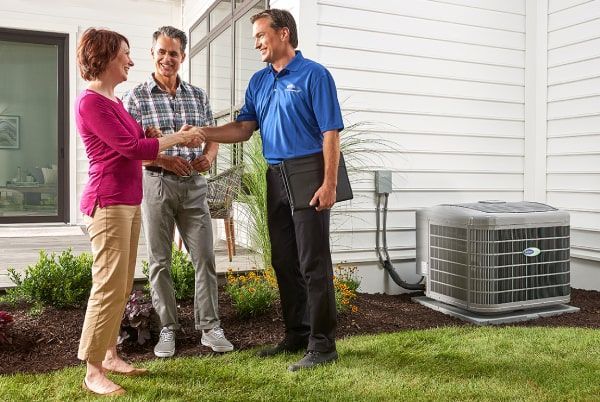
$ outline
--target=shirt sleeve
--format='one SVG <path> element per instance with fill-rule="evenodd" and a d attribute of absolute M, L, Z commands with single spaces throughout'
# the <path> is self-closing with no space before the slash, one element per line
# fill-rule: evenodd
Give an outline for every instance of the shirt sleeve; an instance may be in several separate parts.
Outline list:
<path fill-rule="evenodd" d="M 124 95 L 122 100 L 124 106 L 127 111 L 141 126 L 142 122 L 141 110 L 140 109 L 139 104 L 132 90 L 130 90 Z"/>
<path fill-rule="evenodd" d="M 259 127 L 259 121 L 257 117 L 255 107 L 253 94 L 251 88 L 252 80 L 249 84 L 245 94 L 245 100 L 244 104 L 240 110 L 239 114 L 236 119 L 237 122 L 244 121 L 257 121 L 257 130 Z"/>
<path fill-rule="evenodd" d="M 207 120 L 206 125 L 211 126 L 215 126 L 216 124 L 213 118 L 212 108 L 211 108 L 209 99 L 205 92 L 203 94 L 203 103 L 204 111 L 206 119 Z"/>
<path fill-rule="evenodd" d="M 311 89 L 311 93 L 313 110 L 319 126 L 321 133 L 332 130 L 342 131 L 344 127 L 341 111 L 337 96 L 337 92 L 334 80 L 330 73 L 326 69 L 312 82 Z"/>
<path fill-rule="evenodd" d="M 140 138 L 140 133 L 136 132 L 130 132 L 122 123 L 119 118 L 115 109 L 105 101 L 97 97 L 86 96 L 79 104 L 78 112 L 81 117 L 86 128 L 94 134 L 110 147 L 128 159 L 139 160 L 151 160 L 156 159 L 159 148 L 158 138 Z M 141 131 L 141 127 L 136 127 Z"/>

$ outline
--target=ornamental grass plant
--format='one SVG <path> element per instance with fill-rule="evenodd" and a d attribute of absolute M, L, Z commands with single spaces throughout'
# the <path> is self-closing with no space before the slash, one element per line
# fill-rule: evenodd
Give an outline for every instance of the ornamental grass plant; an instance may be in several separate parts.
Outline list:
<path fill-rule="evenodd" d="M 247 223 L 245 226 L 249 242 L 255 249 L 260 257 L 260 261 L 257 261 L 260 267 L 266 268 L 271 266 L 271 247 L 267 219 L 267 201 L 266 197 L 267 191 L 266 177 L 267 163 L 262 153 L 262 141 L 259 133 L 255 132 L 249 141 L 244 144 L 244 173 L 242 177 L 242 188 L 236 198 L 241 203 L 245 204 L 244 212 Z"/>

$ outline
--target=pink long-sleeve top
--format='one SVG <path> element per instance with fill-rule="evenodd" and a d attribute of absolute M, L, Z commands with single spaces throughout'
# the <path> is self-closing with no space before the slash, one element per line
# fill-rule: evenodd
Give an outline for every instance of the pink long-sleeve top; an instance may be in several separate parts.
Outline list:
<path fill-rule="evenodd" d="M 75 106 L 76 124 L 85 147 L 89 163 L 88 173 L 89 179 L 83 192 L 80 204 L 81 211 L 88 216 L 92 216 L 95 206 L 103 207 L 111 205 L 140 205 L 142 198 L 142 160 L 155 160 L 159 150 L 158 140 L 154 138 L 145 138 L 142 128 L 128 113 L 119 99 L 115 102 L 91 90 L 85 90 L 78 96 Z"/>

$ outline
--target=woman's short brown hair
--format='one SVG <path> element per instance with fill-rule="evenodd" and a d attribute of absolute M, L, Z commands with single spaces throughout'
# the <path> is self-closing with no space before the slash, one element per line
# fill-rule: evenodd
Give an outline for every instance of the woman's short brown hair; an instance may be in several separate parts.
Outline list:
<path fill-rule="evenodd" d="M 105 29 L 88 28 L 83 34 L 79 42 L 77 50 L 77 59 L 81 75 L 84 80 L 89 81 L 96 79 L 106 70 L 108 63 L 117 56 L 121 48 L 121 43 L 124 41 L 129 45 L 127 38 L 119 33 Z"/>

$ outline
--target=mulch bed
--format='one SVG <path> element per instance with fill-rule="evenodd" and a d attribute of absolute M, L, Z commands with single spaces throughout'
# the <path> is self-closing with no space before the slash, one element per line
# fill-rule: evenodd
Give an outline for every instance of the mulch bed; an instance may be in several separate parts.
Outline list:
<path fill-rule="evenodd" d="M 0 309 L 12 313 L 15 321 L 10 333 L 14 342 L 9 345 L 0 345 L 0 374 L 45 372 L 79 364 L 76 355 L 84 313 L 83 309 L 59 310 L 48 308 L 41 315 L 34 317 L 28 315 L 26 305 L 16 308 L 0 304 Z M 410 301 L 411 297 L 419 294 L 404 295 L 359 294 L 356 303 L 359 312 L 340 315 L 338 321 L 338 339 L 358 334 L 373 334 L 415 329 L 470 325 Z M 227 295 L 220 290 L 220 314 L 225 334 L 238 350 L 277 343 L 283 337 L 283 324 L 278 308 L 266 315 L 250 319 L 241 319 L 236 316 Z M 512 325 L 529 326 L 559 326 L 600 328 L 600 292 L 573 289 L 570 304 L 580 308 L 581 312 L 539 319 Z M 209 348 L 199 346 L 200 334 L 194 330 L 193 310 L 190 302 L 180 305 L 180 321 L 182 328 L 177 339 L 177 356 L 192 356 L 213 353 Z M 153 359 L 153 347 L 158 335 L 154 332 L 152 340 L 143 346 L 130 342 L 122 346 L 122 354 L 127 360 L 138 361 Z"/>

